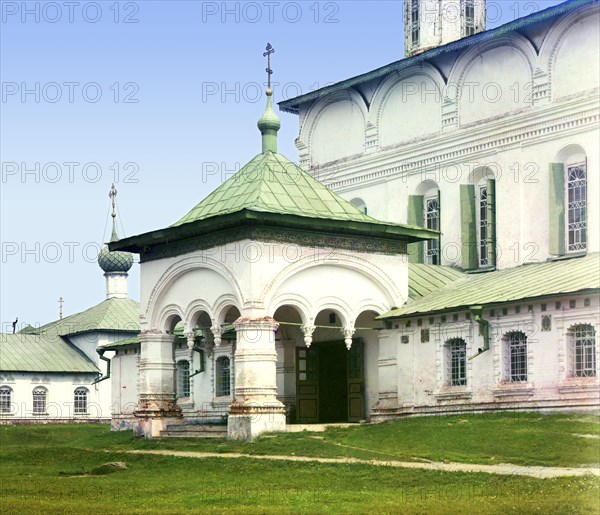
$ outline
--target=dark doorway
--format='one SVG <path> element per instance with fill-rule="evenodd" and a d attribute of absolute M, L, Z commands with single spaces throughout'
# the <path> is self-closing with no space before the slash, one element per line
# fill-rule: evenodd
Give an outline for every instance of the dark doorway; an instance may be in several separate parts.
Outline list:
<path fill-rule="evenodd" d="M 363 342 L 359 339 L 355 339 L 349 352 L 343 341 L 325 342 L 315 342 L 310 349 L 304 348 L 296 348 L 297 408 L 297 423 L 309 423 L 358 422 L 364 418 L 364 397 Z"/>
<path fill-rule="evenodd" d="M 319 416 L 320 422 L 348 422 L 348 416 L 347 365 L 347 350 L 343 342 L 333 342 L 331 343 L 316 343 L 317 351 L 319 357 L 318 366 L 319 388 Z"/>

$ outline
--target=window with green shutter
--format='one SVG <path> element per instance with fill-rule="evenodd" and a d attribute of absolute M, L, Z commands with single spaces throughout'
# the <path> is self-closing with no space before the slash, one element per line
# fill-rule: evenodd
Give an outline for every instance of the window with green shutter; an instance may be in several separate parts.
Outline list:
<path fill-rule="evenodd" d="M 423 221 L 424 199 L 423 195 L 410 195 L 408 199 L 408 206 L 407 223 L 410 225 L 423 227 Z M 424 247 L 424 243 L 413 243 L 408 245 L 409 262 L 414 263 L 423 263 Z"/>
<path fill-rule="evenodd" d="M 477 240 L 477 234 L 476 225 L 477 221 L 475 201 L 475 185 L 469 184 L 464 185 L 460 185 L 460 199 L 461 221 L 461 265 L 463 269 L 468 270 L 476 269 L 478 265 Z"/>

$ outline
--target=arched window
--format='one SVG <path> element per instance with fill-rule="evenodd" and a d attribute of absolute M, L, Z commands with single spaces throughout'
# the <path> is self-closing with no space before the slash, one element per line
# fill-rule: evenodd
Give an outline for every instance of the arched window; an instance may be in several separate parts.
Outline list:
<path fill-rule="evenodd" d="M 438 185 L 433 181 L 427 180 L 420 184 L 416 191 L 417 195 L 410 195 L 408 199 L 408 207 L 407 220 L 408 224 L 435 230 L 439 231 L 441 228 L 441 215 L 440 192 Z M 409 244 L 409 262 L 424 263 L 436 265 L 441 265 L 440 244 L 440 237 L 428 240 L 423 243 L 419 243 Z"/>
<path fill-rule="evenodd" d="M 446 383 L 450 386 L 467 386 L 467 377 L 466 372 L 467 368 L 466 355 L 466 342 L 461 338 L 454 338 L 447 341 L 445 345 L 446 363 Z"/>
<path fill-rule="evenodd" d="M 572 368 L 572 373 L 574 377 L 596 377 L 597 373 L 595 330 L 591 324 L 580 324 L 569 328 L 568 338 L 570 347 Z"/>
<path fill-rule="evenodd" d="M 464 30 L 464 36 L 469 36 L 475 34 L 475 11 L 474 0 L 464 0 L 464 17 L 465 21 Z"/>
<path fill-rule="evenodd" d="M 177 393 L 178 397 L 190 397 L 190 362 L 186 360 L 181 360 L 177 362 Z"/>
<path fill-rule="evenodd" d="M 229 357 L 221 356 L 216 360 L 215 381 L 216 397 L 225 396 L 229 396 L 231 392 L 230 360 Z"/>
<path fill-rule="evenodd" d="M 556 162 L 550 164 L 550 171 L 549 204 L 550 210 L 549 217 L 550 225 L 549 230 L 550 238 L 549 242 L 550 246 L 549 251 L 551 255 L 563 255 L 567 253 L 587 252 L 588 245 L 587 222 L 587 158 L 584 149 L 578 145 L 569 145 L 558 154 Z"/>
<path fill-rule="evenodd" d="M 42 387 L 36 387 L 33 391 L 33 415 L 42 415 L 46 414 L 47 396 L 47 392 L 46 388 Z"/>
<path fill-rule="evenodd" d="M 89 392 L 87 388 L 83 387 L 80 387 L 74 390 L 74 414 L 87 414 L 88 406 L 88 394 Z"/>
<path fill-rule="evenodd" d="M 420 0 L 411 0 L 410 5 L 410 18 L 411 42 L 412 47 L 418 47 L 420 40 L 420 32 L 419 7 Z"/>
<path fill-rule="evenodd" d="M 514 331 L 506 334 L 504 338 L 505 352 L 506 380 L 513 382 L 524 382 L 528 380 L 527 345 L 527 336 L 522 332 L 518 331 Z"/>
<path fill-rule="evenodd" d="M 365 214 L 369 214 L 368 213 L 367 207 L 364 201 L 360 198 L 355 198 L 350 201 L 350 205 L 351 204 Z"/>
<path fill-rule="evenodd" d="M 12 413 L 12 389 L 7 386 L 2 386 L 0 389 L 0 413 Z"/>

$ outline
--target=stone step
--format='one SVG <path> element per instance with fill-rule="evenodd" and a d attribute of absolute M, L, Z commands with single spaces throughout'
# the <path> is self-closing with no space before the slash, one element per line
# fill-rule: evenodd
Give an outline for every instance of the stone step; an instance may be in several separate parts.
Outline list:
<path fill-rule="evenodd" d="M 227 425 L 207 424 L 174 424 L 172 425 L 167 425 L 166 431 L 171 432 L 227 432 Z"/>
<path fill-rule="evenodd" d="M 227 431 L 218 432 L 190 431 L 184 432 L 160 431 L 160 437 L 165 438 L 227 438 Z"/>
<path fill-rule="evenodd" d="M 227 426 L 220 424 L 175 424 L 173 425 L 168 425 L 165 431 L 160 431 L 160 437 L 167 437 L 171 438 L 175 437 L 184 438 L 227 438 Z"/>

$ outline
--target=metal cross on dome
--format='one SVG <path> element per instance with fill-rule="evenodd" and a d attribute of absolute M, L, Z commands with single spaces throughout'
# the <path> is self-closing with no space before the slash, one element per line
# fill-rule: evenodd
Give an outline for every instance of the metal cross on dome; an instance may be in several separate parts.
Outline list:
<path fill-rule="evenodd" d="M 109 194 L 109 198 L 111 199 L 112 203 L 112 211 L 111 215 L 114 219 L 116 215 L 115 211 L 117 190 L 113 182 Z"/>
<path fill-rule="evenodd" d="M 268 61 L 268 65 L 265 71 L 267 72 L 268 80 L 267 88 L 270 92 L 271 88 L 271 76 L 273 73 L 273 71 L 270 66 L 270 57 L 275 51 L 275 50 L 269 42 L 266 47 L 266 52 L 263 53 L 263 57 L 267 57 Z"/>

